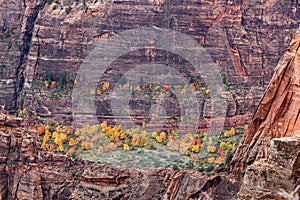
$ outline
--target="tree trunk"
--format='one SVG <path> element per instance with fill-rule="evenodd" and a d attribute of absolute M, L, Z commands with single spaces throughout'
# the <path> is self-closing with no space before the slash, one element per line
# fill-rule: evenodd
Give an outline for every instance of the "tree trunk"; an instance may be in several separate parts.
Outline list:
<path fill-rule="evenodd" d="M 296 130 L 300 130 L 300 49 L 300 28 L 298 28 L 295 35 L 292 40 L 288 49 L 279 62 L 269 85 L 255 113 L 251 123 L 240 144 L 231 162 L 231 171 L 236 174 L 244 171 L 245 167 L 251 164 L 256 160 L 263 158 L 268 158 L 269 152 L 270 140 L 273 138 L 289 137 L 294 135 Z"/>

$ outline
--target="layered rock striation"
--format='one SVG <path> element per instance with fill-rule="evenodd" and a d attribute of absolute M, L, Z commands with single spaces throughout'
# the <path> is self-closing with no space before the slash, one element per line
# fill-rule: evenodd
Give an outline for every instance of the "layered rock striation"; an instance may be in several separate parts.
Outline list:
<path fill-rule="evenodd" d="M 38 114 L 42 115 L 46 107 L 51 115 L 62 119 L 70 115 L 71 111 L 70 97 L 63 99 L 55 97 L 49 100 L 40 101 L 39 96 L 44 97 L 44 91 L 32 94 L 30 87 L 34 87 L 36 80 L 47 80 L 50 76 L 54 79 L 58 80 L 60 76 L 74 80 L 78 69 L 82 61 L 94 47 L 96 43 L 126 30 L 142 27 L 158 27 L 174 30 L 187 35 L 191 37 L 207 50 L 216 64 L 223 78 L 223 82 L 228 91 L 225 95 L 227 103 L 225 107 L 227 119 L 224 126 L 228 127 L 249 122 L 270 79 L 274 68 L 289 43 L 292 33 L 298 26 L 299 11 L 297 1 L 284 1 L 280 0 L 264 1 L 183 1 L 122 1 L 84 1 L 85 3 L 78 1 L 25 1 L 1 1 L 2 29 L 1 35 L 2 41 L 1 55 L 2 57 L 3 75 L 0 96 L 8 111 L 30 106 L 36 108 Z M 149 47 L 145 47 L 145 51 L 129 54 L 125 60 L 119 60 L 119 65 L 126 67 L 126 61 L 138 64 L 143 61 L 150 62 L 154 59 L 145 53 Z M 173 56 L 168 56 L 164 53 L 157 52 L 158 57 L 166 57 L 165 62 L 172 63 Z M 209 110 L 202 110 L 204 118 L 210 118 Z M 205 99 L 203 107 L 209 109 L 210 99 Z M 115 76 L 111 76 L 107 81 L 116 82 Z M 109 115 L 109 111 L 105 111 L 100 115 Z M 33 95 L 38 99 L 33 102 Z M 188 78 L 189 72 L 184 72 Z"/>

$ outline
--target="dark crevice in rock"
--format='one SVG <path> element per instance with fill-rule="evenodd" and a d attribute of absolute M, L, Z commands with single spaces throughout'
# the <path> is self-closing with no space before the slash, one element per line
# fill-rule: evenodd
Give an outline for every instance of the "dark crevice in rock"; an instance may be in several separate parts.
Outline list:
<path fill-rule="evenodd" d="M 220 176 L 218 176 L 213 179 L 207 181 L 203 187 L 196 193 L 191 195 L 188 199 L 198 199 L 200 198 L 200 194 L 206 193 L 209 189 L 217 187 L 221 182 L 222 180 Z"/>
<path fill-rule="evenodd" d="M 27 58 L 27 56 L 29 52 L 33 33 L 35 22 L 39 13 L 43 8 L 46 2 L 45 0 L 41 2 L 38 2 L 32 7 L 27 6 L 24 0 L 25 10 L 25 14 L 22 25 L 24 30 L 22 41 L 21 52 L 19 63 L 16 69 L 16 82 L 14 90 L 14 96 L 13 100 L 14 104 L 14 109 L 16 110 L 20 108 L 22 108 L 22 98 L 20 98 L 24 85 L 25 81 L 25 76 L 24 72 L 26 64 Z M 28 11 L 29 15 L 25 16 L 27 11 Z"/>

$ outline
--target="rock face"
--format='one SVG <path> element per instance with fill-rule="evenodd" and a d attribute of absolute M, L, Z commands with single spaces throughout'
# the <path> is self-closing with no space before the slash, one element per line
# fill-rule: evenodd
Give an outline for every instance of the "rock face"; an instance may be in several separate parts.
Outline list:
<path fill-rule="evenodd" d="M 271 140 L 270 155 L 268 160 L 264 159 L 256 161 L 251 165 L 247 167 L 241 188 L 239 192 L 239 199 L 261 199 L 280 200 L 289 197 L 279 194 L 282 190 L 289 194 L 294 193 L 294 199 L 298 199 L 296 197 L 297 193 L 299 198 L 300 192 L 297 187 L 300 183 L 300 138 L 292 137 L 288 137 L 284 138 L 278 138 Z"/>
<path fill-rule="evenodd" d="M 299 89 L 300 65 L 300 29 L 298 29 L 287 51 L 281 59 L 277 67 L 276 67 L 274 75 L 259 105 L 250 125 L 248 130 L 245 134 L 237 150 L 232 162 L 233 171 L 242 171 L 246 166 L 251 164 L 256 160 L 269 157 L 269 151 L 270 139 L 275 138 L 290 137 L 295 135 L 299 132 L 300 126 L 300 94 Z"/>
<path fill-rule="evenodd" d="M 32 0 L 26 1 L 0 1 L 1 9 L 0 8 L 1 18 L 0 25 L 2 30 L 0 34 L 1 42 L 0 59 L 1 57 L 0 68 L 1 72 L 0 75 L 1 79 L 0 92 L 1 105 L 5 105 L 6 109 L 10 111 L 14 111 L 17 105 L 15 101 L 19 98 L 23 88 L 25 79 L 26 78 L 24 72 L 27 59 L 27 55 L 29 51 L 36 18 L 37 18 L 39 12 L 43 7 L 46 1 L 36 1 Z"/>
<path fill-rule="evenodd" d="M 231 163 L 231 169 L 234 174 L 242 173 L 244 176 L 238 197 L 241 199 L 299 199 L 300 169 L 300 139 L 299 130 L 300 121 L 299 117 L 300 109 L 299 77 L 300 70 L 299 65 L 300 29 L 298 29 L 289 47 L 277 66 L 273 77 L 259 105 L 250 125 L 248 130 L 244 135 L 242 141 L 236 151 Z"/>
<path fill-rule="evenodd" d="M 262 94 L 271 77 L 273 69 L 290 41 L 291 35 L 297 27 L 300 15 L 298 1 L 269 0 L 225 1 L 183 1 L 179 0 L 151 1 L 82 1 L 85 3 L 70 1 L 28 1 L 1 1 L 0 9 L 2 18 L 0 37 L 1 75 L 0 98 L 8 111 L 25 107 L 35 107 L 33 113 L 41 116 L 65 119 L 71 114 L 71 99 L 68 91 L 64 97 L 38 86 L 43 80 L 58 81 L 62 77 L 73 80 L 82 61 L 94 47 L 96 43 L 126 30 L 147 26 L 171 29 L 190 36 L 207 49 L 223 77 L 223 82 L 227 89 L 226 122 L 227 126 L 242 124 L 250 120 Z M 20 127 L 22 119 L 0 114 L 0 199 L 201 199 L 211 197 L 218 199 L 234 199 L 240 183 L 220 175 L 206 177 L 199 173 L 186 170 L 178 171 L 163 169 L 136 170 L 89 162 L 51 154 L 41 149 L 36 132 L 25 127 Z M 300 30 L 294 37 L 287 52 L 279 62 L 274 75 L 249 128 L 232 161 L 232 170 L 235 174 L 241 172 L 248 166 L 240 192 L 240 198 L 281 199 L 274 191 L 281 189 L 291 192 L 299 182 L 299 141 L 296 137 L 299 133 L 299 76 L 299 58 Z M 165 58 L 166 63 L 171 63 L 178 58 L 153 47 L 146 47 L 139 51 L 131 52 L 120 59 L 115 67 L 110 68 L 112 76 L 104 77 L 110 82 L 117 82 L 116 66 L 128 63 L 140 64 Z M 193 75 L 191 71 L 183 69 L 185 76 Z M 51 98 L 45 98 L 50 93 Z M 210 102 L 205 100 L 204 105 Z"/>
<path fill-rule="evenodd" d="M 0 167 L 0 199 L 20 199 L 24 200 L 47 199 L 207 199 L 211 197 L 216 197 L 216 199 L 234 199 L 239 187 L 238 183 L 224 176 L 216 175 L 209 177 L 205 176 L 198 172 L 186 170 L 158 169 L 141 170 L 124 168 L 74 159 L 61 155 L 54 155 L 41 149 L 38 139 L 37 132 L 26 128 L 20 127 L 21 119 L 1 115 L 0 124 Z"/>
<path fill-rule="evenodd" d="M 84 4 L 77 1 L 58 1 L 48 4 L 44 1 L 28 1 L 24 4 L 20 1 L 1 1 L 1 13 L 3 20 L 2 26 L 4 31 L 0 34 L 3 39 L 1 54 L 4 58 L 3 76 L 0 94 L 8 110 L 18 109 L 36 104 L 38 114 L 43 115 L 45 106 L 53 116 L 57 116 L 61 119 L 70 115 L 70 98 L 62 99 L 56 99 L 57 95 L 49 101 L 45 98 L 42 102 L 38 97 L 43 97 L 45 90 L 31 96 L 31 89 L 35 84 L 35 80 L 43 80 L 52 75 L 57 81 L 61 75 L 74 80 L 77 71 L 82 61 L 93 48 L 95 43 L 126 30 L 142 27 L 152 26 L 174 30 L 190 36 L 202 45 L 210 54 L 217 66 L 223 77 L 223 82 L 228 89 L 226 100 L 227 119 L 225 124 L 227 127 L 249 122 L 277 63 L 281 54 L 285 51 L 292 33 L 298 25 L 299 11 L 297 1 L 289 1 L 285 2 L 281 0 L 263 1 L 258 0 L 232 1 L 146 1 L 88 1 Z M 126 57 L 126 61 L 139 64 L 143 59 L 149 62 L 153 58 L 142 55 L 143 51 L 138 54 L 132 53 Z M 174 57 L 166 56 L 166 53 L 160 53 L 154 49 L 154 53 L 166 59 L 166 63 L 171 63 Z M 9 49 L 5 48 L 10 40 L 18 42 Z M 209 118 L 209 112 L 203 110 L 204 118 Z M 109 81 L 114 82 L 117 80 L 110 77 Z M 121 59 L 119 64 L 126 65 Z M 209 99 L 203 103 L 209 105 Z M 59 106 L 63 100 L 63 107 Z"/>

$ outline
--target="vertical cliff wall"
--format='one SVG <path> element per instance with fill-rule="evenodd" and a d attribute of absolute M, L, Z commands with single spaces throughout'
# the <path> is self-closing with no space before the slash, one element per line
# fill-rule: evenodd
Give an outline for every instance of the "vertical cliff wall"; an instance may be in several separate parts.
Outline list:
<path fill-rule="evenodd" d="M 16 78 L 17 69 L 20 62 L 22 41 L 22 36 L 21 31 L 22 25 L 22 18 L 24 14 L 25 7 L 22 1 L 1 1 L 1 35 L 1 102 L 2 105 L 6 104 L 6 108 L 13 111 L 14 107 L 13 101 Z"/>
<path fill-rule="evenodd" d="M 209 52 L 222 76 L 223 82 L 226 89 L 226 101 L 227 119 L 225 123 L 226 127 L 244 123 L 249 121 L 271 77 L 274 67 L 285 50 L 298 23 L 299 13 L 297 1 L 258 1 L 254 0 L 236 1 L 125 1 L 88 1 L 84 4 L 79 1 L 50 1 L 46 4 L 42 1 L 25 1 L 1 1 L 2 29 L 1 36 L 2 40 L 1 61 L 2 70 L 1 99 L 6 106 L 7 110 L 21 109 L 24 105 L 34 107 L 39 115 L 51 115 L 60 119 L 66 119 L 71 113 L 70 95 L 51 94 L 43 89 L 33 91 L 36 81 L 51 80 L 59 81 L 59 77 L 64 77 L 64 80 L 74 80 L 78 69 L 82 61 L 93 48 L 95 43 L 126 30 L 141 27 L 154 26 L 174 30 L 185 34 L 193 38 Z M 131 54 L 125 59 L 129 62 L 136 63 L 141 62 L 141 54 Z M 172 57 L 167 57 L 166 63 L 172 62 Z M 100 115 L 108 115 L 109 111 L 105 111 Z M 164 57 L 167 53 L 157 53 Z M 146 56 L 145 60 L 152 60 Z M 209 104 L 209 100 L 203 103 Z M 209 112 L 203 111 L 204 115 Z"/>
<path fill-rule="evenodd" d="M 0 1 L 1 9 L 0 7 L 1 19 L 1 31 L 0 35 L 1 39 L 1 61 L 0 65 L 1 75 L 1 90 L 0 94 L 1 98 L 1 104 L 5 106 L 7 110 L 12 111 L 18 108 L 17 101 L 24 86 L 25 76 L 24 72 L 29 51 L 31 45 L 32 35 L 34 28 L 35 21 L 39 12 L 43 7 L 46 1 Z"/>

